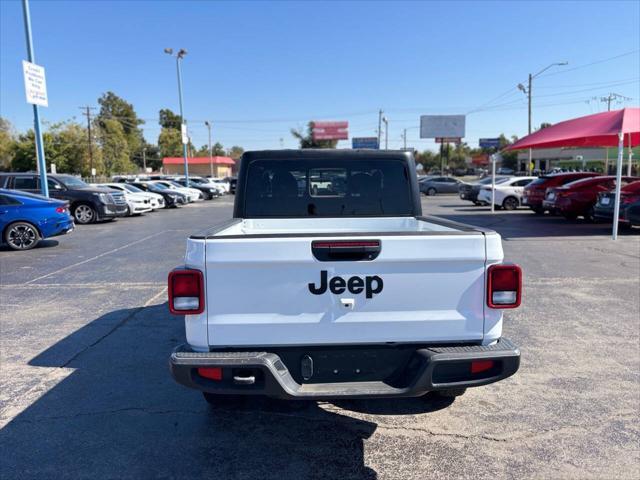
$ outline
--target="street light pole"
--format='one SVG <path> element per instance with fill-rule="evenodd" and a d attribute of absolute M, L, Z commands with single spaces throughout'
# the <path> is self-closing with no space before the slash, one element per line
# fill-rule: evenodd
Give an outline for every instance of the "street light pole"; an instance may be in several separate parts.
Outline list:
<path fill-rule="evenodd" d="M 403 149 L 406 151 L 407 146 L 406 141 L 407 130 L 408 129 L 404 128 L 403 135 Z"/>
<path fill-rule="evenodd" d="M 213 172 L 212 150 L 211 141 L 211 125 L 209 121 L 205 121 L 205 125 L 207 126 L 208 132 L 208 149 L 209 155 L 210 171 L 210 175 L 212 178 L 214 177 Z"/>
<path fill-rule="evenodd" d="M 554 66 L 563 66 L 569 64 L 566 60 L 565 62 L 559 62 L 553 63 L 549 65 L 535 74 L 528 74 L 528 86 L 526 89 L 522 84 L 518 84 L 517 88 L 527 95 L 528 99 L 528 135 L 531 135 L 532 131 L 532 87 L 533 79 L 535 78 L 550 68 Z M 532 157 L 532 149 L 528 149 L 528 160 L 527 171 L 529 175 L 531 175 L 532 167 L 531 169 Z"/>
<path fill-rule="evenodd" d="M 188 137 L 186 131 L 186 123 L 183 110 L 182 76 L 180 62 L 187 53 L 186 49 L 181 49 L 175 54 L 176 60 L 176 64 L 178 84 L 179 101 L 179 105 L 181 121 L 181 129 L 183 148 L 184 169 L 186 186 L 189 187 L 188 158 L 187 151 Z M 164 52 L 174 57 L 172 48 L 165 48 Z"/>
<path fill-rule="evenodd" d="M 39 111 L 39 106 L 33 103 L 34 126 L 35 140 L 36 144 L 37 164 L 40 180 L 40 187 L 42 196 L 49 197 L 46 167 L 45 154 L 43 146 L 43 139 L 41 129 Z M 23 13 L 27 47 L 27 55 L 29 63 L 35 63 L 35 58 L 32 39 L 29 2 L 26 0 L 22 0 Z"/>

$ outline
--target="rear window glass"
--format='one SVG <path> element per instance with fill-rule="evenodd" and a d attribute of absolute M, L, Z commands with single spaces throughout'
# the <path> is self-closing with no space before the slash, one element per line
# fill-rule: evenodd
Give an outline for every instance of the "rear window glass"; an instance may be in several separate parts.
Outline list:
<path fill-rule="evenodd" d="M 307 159 L 303 160 L 257 160 L 250 163 L 248 168 L 245 192 L 245 214 L 246 218 L 289 216 L 299 217 L 314 216 L 332 217 L 355 216 L 400 216 L 413 214 L 413 206 L 406 164 L 399 160 L 371 160 L 361 159 L 332 161 L 324 159 L 315 161 Z"/>
<path fill-rule="evenodd" d="M 36 177 L 14 177 L 14 183 L 13 188 L 17 190 L 37 190 L 37 181 Z"/>

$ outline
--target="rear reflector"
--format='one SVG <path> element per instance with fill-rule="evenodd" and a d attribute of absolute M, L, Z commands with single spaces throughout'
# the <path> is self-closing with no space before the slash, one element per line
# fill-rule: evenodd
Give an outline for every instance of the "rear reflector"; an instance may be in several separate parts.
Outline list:
<path fill-rule="evenodd" d="M 213 380 L 218 381 L 222 380 L 222 368 L 218 367 L 202 367 L 197 369 L 199 375 L 206 378 Z"/>
<path fill-rule="evenodd" d="M 476 360 L 471 362 L 471 373 L 474 374 L 480 373 L 491 369 L 494 365 L 494 360 Z"/>
<path fill-rule="evenodd" d="M 201 271 L 192 269 L 178 269 L 170 272 L 168 279 L 168 285 L 169 307 L 171 313 L 180 315 L 189 314 L 201 314 L 204 310 L 204 286 L 203 275 Z"/>
<path fill-rule="evenodd" d="M 519 266 L 511 264 L 491 265 L 488 270 L 487 293 L 487 305 L 491 308 L 501 309 L 510 308 L 517 308 L 521 303 L 522 277 L 522 272 Z"/>

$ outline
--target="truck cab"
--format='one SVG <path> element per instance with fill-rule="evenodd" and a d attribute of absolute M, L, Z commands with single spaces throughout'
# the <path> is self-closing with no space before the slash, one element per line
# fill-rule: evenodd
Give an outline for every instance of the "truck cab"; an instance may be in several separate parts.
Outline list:
<path fill-rule="evenodd" d="M 291 399 L 316 399 L 419 396 L 434 390 L 444 395 L 458 395 L 467 387 L 485 385 L 513 375 L 519 367 L 520 350 L 502 335 L 503 310 L 520 306 L 522 274 L 518 265 L 504 264 L 500 237 L 496 232 L 422 215 L 414 158 L 409 153 L 365 150 L 283 150 L 244 153 L 241 162 L 232 220 L 189 237 L 184 265 L 169 273 L 169 308 L 173 314 L 184 316 L 187 343 L 176 347 L 170 358 L 170 371 L 179 383 L 202 391 L 209 402 L 221 395 L 263 395 Z"/>

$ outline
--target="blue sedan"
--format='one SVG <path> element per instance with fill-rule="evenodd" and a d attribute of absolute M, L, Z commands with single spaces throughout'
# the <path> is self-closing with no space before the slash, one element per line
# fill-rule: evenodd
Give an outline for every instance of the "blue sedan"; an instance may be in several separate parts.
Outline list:
<path fill-rule="evenodd" d="M 2 234 L 2 241 L 15 250 L 27 250 L 36 246 L 41 239 L 68 233 L 74 229 L 74 223 L 69 211 L 67 202 L 47 198 L 42 196 L 14 190 L 0 189 L 0 230 Z"/>

